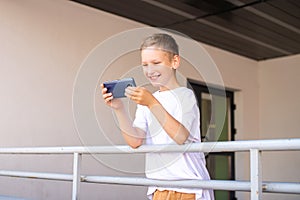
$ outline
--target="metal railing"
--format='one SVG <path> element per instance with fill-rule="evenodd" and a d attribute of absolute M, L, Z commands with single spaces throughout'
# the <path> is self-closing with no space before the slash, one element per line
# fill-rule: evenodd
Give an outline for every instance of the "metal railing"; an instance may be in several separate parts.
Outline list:
<path fill-rule="evenodd" d="M 268 182 L 262 181 L 262 172 L 261 151 L 300 151 L 300 138 L 293 139 L 259 140 L 239 141 L 217 142 L 207 142 L 198 144 L 178 145 L 162 145 L 142 146 L 137 149 L 133 149 L 127 146 L 100 146 L 78 147 L 47 147 L 15 148 L 0 148 L 0 155 L 3 154 L 73 154 L 73 174 L 42 173 L 32 172 L 14 171 L 0 170 L 0 176 L 29 178 L 64 181 L 72 181 L 72 200 L 79 200 L 80 183 L 83 182 L 106 184 L 120 184 L 125 185 L 148 186 L 154 185 L 158 186 L 196 188 L 220 190 L 241 191 L 251 191 L 251 200 L 260 200 L 262 196 L 262 192 L 300 194 L 300 182 Z M 120 154 L 143 153 L 150 152 L 207 152 L 250 152 L 250 181 L 226 180 L 195 180 L 169 181 L 155 180 L 138 177 L 120 177 L 98 176 L 88 176 L 82 175 L 80 171 L 83 154 Z"/>

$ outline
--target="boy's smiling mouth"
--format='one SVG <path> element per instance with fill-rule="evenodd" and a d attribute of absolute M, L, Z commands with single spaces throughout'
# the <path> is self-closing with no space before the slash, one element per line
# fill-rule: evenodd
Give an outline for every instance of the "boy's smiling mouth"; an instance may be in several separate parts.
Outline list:
<path fill-rule="evenodd" d="M 148 75 L 148 77 L 150 80 L 154 80 L 158 79 L 161 75 L 162 74 L 156 74 L 152 75 Z"/>

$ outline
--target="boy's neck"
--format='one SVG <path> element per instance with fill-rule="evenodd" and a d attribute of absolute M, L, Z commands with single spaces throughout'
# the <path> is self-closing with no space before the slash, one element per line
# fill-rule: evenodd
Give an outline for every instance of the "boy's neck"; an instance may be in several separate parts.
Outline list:
<path fill-rule="evenodd" d="M 180 86 L 177 80 L 175 81 L 171 84 L 169 84 L 166 86 L 161 86 L 159 87 L 159 91 L 162 91 L 160 92 L 165 91 L 172 90 L 177 88 L 180 87 Z"/>

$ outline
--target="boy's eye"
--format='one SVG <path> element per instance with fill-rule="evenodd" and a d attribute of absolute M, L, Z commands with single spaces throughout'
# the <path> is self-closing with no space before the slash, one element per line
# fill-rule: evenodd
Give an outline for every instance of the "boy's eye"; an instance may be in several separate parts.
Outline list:
<path fill-rule="evenodd" d="M 150 66 L 159 65 L 163 62 L 160 61 L 154 61 L 150 63 L 142 63 L 142 67 L 146 67 Z"/>

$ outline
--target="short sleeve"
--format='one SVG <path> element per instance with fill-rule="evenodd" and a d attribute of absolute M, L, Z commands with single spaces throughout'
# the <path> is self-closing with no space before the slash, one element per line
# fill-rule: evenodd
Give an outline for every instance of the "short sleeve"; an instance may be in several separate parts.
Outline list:
<path fill-rule="evenodd" d="M 147 132 L 148 127 L 147 125 L 146 108 L 145 106 L 137 105 L 136 113 L 135 114 L 135 118 L 133 122 L 133 127 L 135 127 L 139 128 L 145 132 Z"/>
<path fill-rule="evenodd" d="M 181 122 L 190 133 L 190 135 L 188 139 L 188 141 L 193 142 L 199 142 L 200 140 L 200 116 L 198 104 L 194 94 L 192 90 L 187 90 L 183 96 L 181 101 L 182 103 L 182 122 Z"/>

